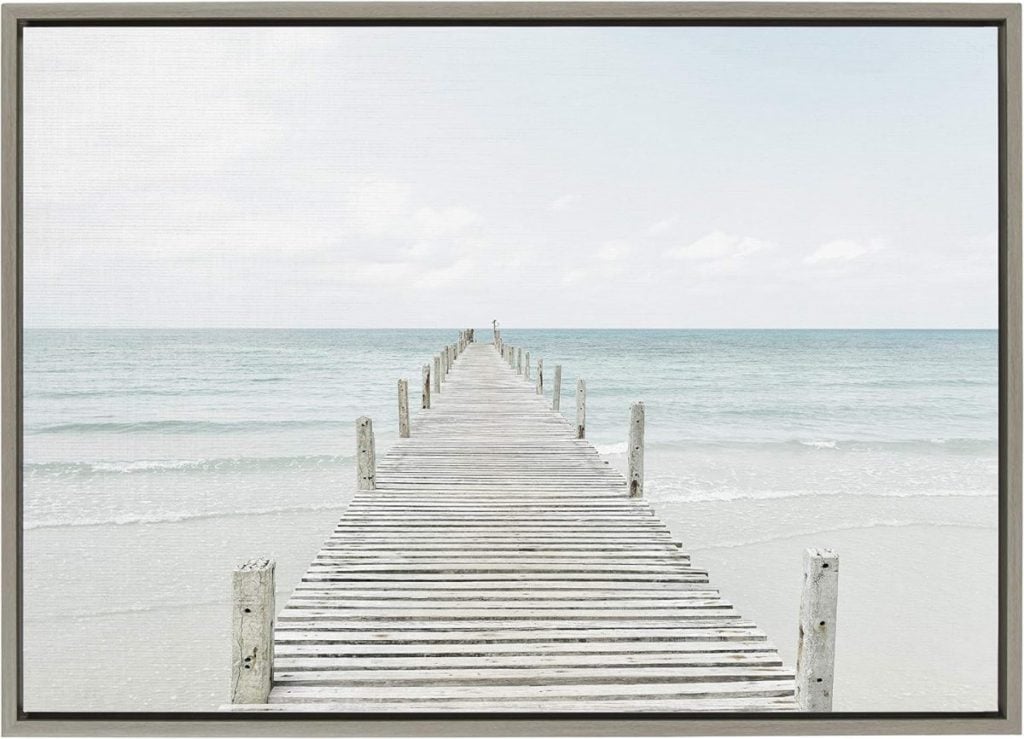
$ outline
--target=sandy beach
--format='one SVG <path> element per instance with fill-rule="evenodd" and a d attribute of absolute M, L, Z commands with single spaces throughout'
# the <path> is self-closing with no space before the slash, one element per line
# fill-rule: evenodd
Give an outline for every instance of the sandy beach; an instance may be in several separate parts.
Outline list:
<path fill-rule="evenodd" d="M 936 500 L 809 501 L 803 498 L 794 501 L 677 503 L 652 499 L 655 509 L 692 554 L 695 565 L 706 568 L 726 599 L 765 630 L 788 664 L 794 664 L 803 547 L 825 545 L 835 548 L 842 557 L 835 696 L 837 711 L 893 710 L 991 710 L 994 706 L 996 602 L 995 529 L 982 523 L 994 517 L 995 499 L 947 498 Z M 334 510 L 181 522 L 29 531 L 27 537 L 26 692 L 31 710 L 213 710 L 226 701 L 229 658 L 230 563 L 248 558 L 256 549 L 277 559 L 278 605 L 283 604 L 342 510 Z M 42 577 L 57 577 L 60 585 L 45 591 L 75 596 L 45 599 L 36 586 Z M 897 523 L 920 515 L 964 523 Z M 860 523 L 850 521 L 850 511 L 859 507 Z M 139 608 L 140 598 L 152 604 Z"/>

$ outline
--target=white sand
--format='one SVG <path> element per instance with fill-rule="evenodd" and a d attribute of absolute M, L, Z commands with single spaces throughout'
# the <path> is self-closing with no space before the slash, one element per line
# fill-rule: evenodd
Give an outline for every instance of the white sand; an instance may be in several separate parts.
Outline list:
<path fill-rule="evenodd" d="M 996 664 L 996 499 L 992 497 L 799 496 L 757 500 L 687 502 L 676 495 L 650 493 L 647 498 L 727 599 L 763 628 L 791 666 L 795 656 L 802 550 L 809 546 L 830 546 L 840 553 L 841 563 L 835 708 L 852 711 L 986 710 L 995 708 Z M 25 708 L 29 710 L 212 710 L 226 701 L 229 657 L 229 584 L 233 564 L 252 556 L 271 556 L 278 561 L 278 606 L 282 605 L 340 514 L 346 497 L 339 493 L 338 509 L 158 523 L 35 529 L 26 532 Z"/>

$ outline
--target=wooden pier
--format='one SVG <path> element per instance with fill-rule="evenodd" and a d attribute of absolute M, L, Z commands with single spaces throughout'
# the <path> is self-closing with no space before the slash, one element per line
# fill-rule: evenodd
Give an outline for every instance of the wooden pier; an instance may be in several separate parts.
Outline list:
<path fill-rule="evenodd" d="M 821 606 L 805 602 L 816 673 L 803 675 L 805 700 L 798 703 L 795 676 L 760 630 L 724 600 L 643 499 L 643 405 L 629 415 L 629 481 L 610 467 L 585 439 L 585 384 L 578 383 L 576 417 L 567 422 L 544 389 L 560 398 L 561 366 L 554 367 L 554 383 L 537 359 L 532 380 L 521 349 L 506 346 L 496 331 L 495 343 L 473 343 L 468 331 L 425 366 L 421 387 L 431 392 L 422 409 L 409 415 L 407 384 L 399 384 L 399 415 L 403 436 L 386 454 L 376 455 L 369 418 L 357 421 L 359 491 L 294 592 L 269 627 L 265 580 L 273 564 L 254 560 L 236 571 L 235 640 L 231 710 L 355 712 L 629 712 L 829 710 L 835 584 L 812 573 L 812 591 L 833 593 L 828 625 L 810 626 Z M 825 573 L 834 578 L 838 563 L 829 558 Z"/>

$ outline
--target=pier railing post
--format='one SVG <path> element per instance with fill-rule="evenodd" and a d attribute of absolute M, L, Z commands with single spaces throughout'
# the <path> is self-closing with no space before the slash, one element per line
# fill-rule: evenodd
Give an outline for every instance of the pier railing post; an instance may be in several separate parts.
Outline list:
<path fill-rule="evenodd" d="M 523 368 L 523 351 L 521 348 L 517 348 L 517 374 L 522 374 Z"/>
<path fill-rule="evenodd" d="M 372 422 L 369 417 L 364 416 L 356 419 L 357 453 L 357 490 L 375 490 L 375 445 Z"/>
<path fill-rule="evenodd" d="M 562 368 L 560 364 L 555 365 L 552 390 L 553 394 L 552 405 L 552 410 L 559 411 L 560 409 L 560 398 L 561 376 L 561 372 Z"/>
<path fill-rule="evenodd" d="M 576 393 L 576 438 L 581 439 L 585 439 L 586 417 L 586 386 L 584 380 L 581 378 L 577 380 Z"/>
<path fill-rule="evenodd" d="M 643 402 L 635 402 L 631 404 L 630 417 L 628 456 L 628 489 L 630 497 L 642 497 L 644 478 L 644 444 L 645 422 L 645 407 Z"/>
<path fill-rule="evenodd" d="M 441 363 L 440 366 L 440 380 L 445 382 L 448 371 L 448 352 L 447 347 L 443 347 L 439 354 Z"/>
<path fill-rule="evenodd" d="M 441 362 L 440 355 L 435 355 L 433 359 L 433 391 L 436 393 L 440 393 L 441 389 Z"/>
<path fill-rule="evenodd" d="M 430 385 L 430 368 L 429 364 L 424 364 L 422 367 L 422 409 L 430 409 L 430 394 L 431 390 Z"/>
<path fill-rule="evenodd" d="M 537 362 L 536 385 L 536 393 L 539 395 L 543 395 L 543 360 L 538 358 Z"/>
<path fill-rule="evenodd" d="M 234 569 L 232 579 L 233 591 L 231 704 L 254 704 L 267 703 L 272 683 L 274 650 L 273 635 L 275 608 L 275 561 L 267 559 L 252 559 Z"/>
<path fill-rule="evenodd" d="M 811 712 L 831 712 L 832 705 L 838 589 L 838 555 L 830 549 L 806 549 L 803 559 L 804 576 L 800 608 L 796 674 L 796 697 L 801 710 Z"/>
<path fill-rule="evenodd" d="M 399 424 L 399 434 L 400 438 L 408 438 L 410 435 L 410 428 L 408 389 L 408 381 L 401 378 L 398 382 L 398 402 Z"/>
<path fill-rule="evenodd" d="M 530 353 L 528 350 L 525 354 L 523 369 L 524 380 L 529 381 L 530 377 Z"/>

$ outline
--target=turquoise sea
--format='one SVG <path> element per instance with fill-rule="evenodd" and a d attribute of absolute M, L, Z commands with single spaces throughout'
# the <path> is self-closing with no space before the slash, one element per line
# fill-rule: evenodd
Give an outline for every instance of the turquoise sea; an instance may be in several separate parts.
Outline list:
<path fill-rule="evenodd" d="M 277 557 L 282 602 L 354 488 L 354 418 L 371 415 L 381 451 L 397 438 L 396 380 L 408 377 L 416 389 L 421 367 L 458 329 L 428 330 L 27 330 L 24 339 L 24 521 L 26 533 L 26 708 L 37 710 L 191 710 L 215 708 L 226 696 L 227 576 L 236 560 L 264 553 Z M 798 576 L 801 536 L 825 545 L 873 531 L 849 556 L 845 594 L 858 592 L 858 573 L 941 549 L 973 563 L 979 604 L 963 614 L 947 614 L 919 645 L 886 648 L 895 684 L 903 669 L 931 675 L 920 690 L 885 692 L 854 646 L 858 627 L 876 644 L 887 644 L 870 604 L 871 588 L 850 608 L 862 618 L 846 632 L 851 655 L 837 677 L 837 705 L 853 710 L 926 710 L 934 702 L 951 700 L 936 685 L 976 708 L 994 697 L 983 645 L 950 676 L 928 654 L 946 630 L 994 619 L 995 497 L 997 493 L 997 335 L 995 331 L 726 330 L 519 330 L 507 327 L 502 338 L 563 371 L 563 413 L 572 414 L 572 387 L 580 376 L 588 386 L 588 436 L 613 464 L 621 465 L 630 401 L 643 399 L 647 405 L 648 498 L 734 601 L 782 646 L 791 639 L 785 608 L 795 586 L 765 587 L 764 565 L 792 555 Z M 920 571 L 909 591 L 917 600 L 945 593 L 936 573 Z M 862 548 L 874 549 L 871 562 L 856 560 Z M 149 674 L 155 659 L 163 666 L 156 678 Z"/>

